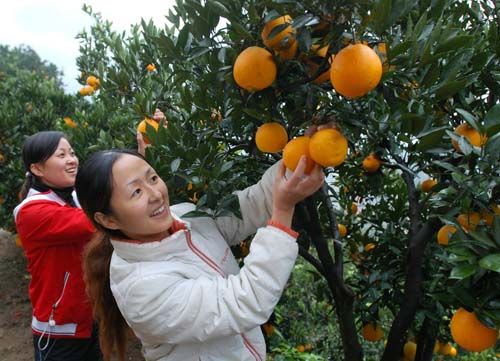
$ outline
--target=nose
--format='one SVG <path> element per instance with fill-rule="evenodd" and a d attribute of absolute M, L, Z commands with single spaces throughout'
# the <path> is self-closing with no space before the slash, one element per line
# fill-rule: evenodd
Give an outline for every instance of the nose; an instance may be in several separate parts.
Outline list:
<path fill-rule="evenodd" d="M 153 203 L 163 198 L 162 195 L 161 191 L 154 186 L 150 186 L 149 188 L 148 186 L 149 199 L 150 203 Z"/>

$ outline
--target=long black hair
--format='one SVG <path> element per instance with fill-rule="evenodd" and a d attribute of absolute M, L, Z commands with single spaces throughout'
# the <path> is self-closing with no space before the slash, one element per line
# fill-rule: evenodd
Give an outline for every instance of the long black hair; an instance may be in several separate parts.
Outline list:
<path fill-rule="evenodd" d="M 26 198 L 30 188 L 34 187 L 34 184 L 41 183 L 37 177 L 30 170 L 31 165 L 35 163 L 42 163 L 51 157 L 56 150 L 61 139 L 66 137 L 64 133 L 57 131 L 41 131 L 30 136 L 24 141 L 22 152 L 23 161 L 26 173 L 26 178 L 24 184 L 23 184 L 19 193 L 19 199 L 22 200 Z"/>
<path fill-rule="evenodd" d="M 110 360 L 112 353 L 116 350 L 120 361 L 125 360 L 125 356 L 127 337 L 130 330 L 117 305 L 110 288 L 110 277 L 109 270 L 113 247 L 110 241 L 111 237 L 124 238 L 120 231 L 107 229 L 95 221 L 94 215 L 98 212 L 108 215 L 113 214 L 110 205 L 113 188 L 113 181 L 112 168 L 116 161 L 126 154 L 136 156 L 146 161 L 143 156 L 134 151 L 123 149 L 114 149 L 95 153 L 83 164 L 77 175 L 75 186 L 79 201 L 88 218 L 92 221 L 98 230 L 90 243 L 86 246 L 83 259 L 84 278 L 86 289 L 92 304 L 95 316 L 99 323 L 99 341 L 105 360 Z"/>

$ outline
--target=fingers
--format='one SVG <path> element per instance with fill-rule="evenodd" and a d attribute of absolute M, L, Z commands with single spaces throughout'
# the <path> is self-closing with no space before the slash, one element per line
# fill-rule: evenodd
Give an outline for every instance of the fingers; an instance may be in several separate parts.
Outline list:
<path fill-rule="evenodd" d="M 312 136 L 317 130 L 318 126 L 316 125 L 312 125 L 308 127 L 305 131 L 304 135 L 308 136 Z"/>
<path fill-rule="evenodd" d="M 147 146 L 144 140 L 143 136 L 141 132 L 137 131 L 136 133 L 137 145 L 137 152 L 143 156 L 144 158 L 145 154 L 145 150 Z"/>

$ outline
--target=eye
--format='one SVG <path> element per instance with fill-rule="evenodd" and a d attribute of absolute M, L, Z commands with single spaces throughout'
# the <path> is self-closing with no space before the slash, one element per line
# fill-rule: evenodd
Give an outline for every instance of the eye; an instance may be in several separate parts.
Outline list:
<path fill-rule="evenodd" d="M 153 175 L 151 178 L 151 182 L 154 183 L 156 183 L 157 182 L 159 178 L 158 175 Z"/>
<path fill-rule="evenodd" d="M 141 194 L 141 190 L 142 189 L 138 188 L 134 190 L 132 194 L 132 197 L 135 197 Z"/>

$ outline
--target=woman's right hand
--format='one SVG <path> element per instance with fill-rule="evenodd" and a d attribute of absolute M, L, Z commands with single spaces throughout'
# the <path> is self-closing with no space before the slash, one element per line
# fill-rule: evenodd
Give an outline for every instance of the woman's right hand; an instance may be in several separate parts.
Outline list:
<path fill-rule="evenodd" d="M 309 174 L 305 174 L 306 164 L 306 157 L 302 156 L 294 172 L 286 179 L 286 166 L 282 163 L 274 181 L 273 190 L 273 209 L 272 220 L 276 221 L 290 229 L 294 210 L 296 204 L 314 193 L 322 186 L 325 177 L 322 169 L 317 163 Z"/>

